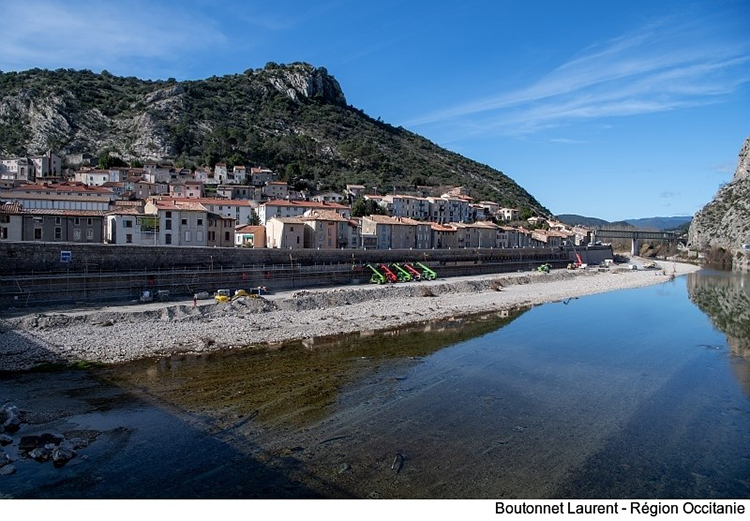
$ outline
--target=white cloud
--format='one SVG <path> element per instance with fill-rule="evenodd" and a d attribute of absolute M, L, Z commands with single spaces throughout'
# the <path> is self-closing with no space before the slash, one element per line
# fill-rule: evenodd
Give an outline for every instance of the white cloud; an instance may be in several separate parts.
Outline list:
<path fill-rule="evenodd" d="M 418 117 L 404 123 L 407 127 L 441 124 L 446 122 L 461 123 L 472 120 L 477 130 L 522 134 L 567 124 L 575 120 L 642 114 L 674 110 L 686 107 L 714 103 L 750 80 L 750 46 L 747 41 L 724 41 L 697 22 L 677 23 L 670 19 L 651 24 L 637 31 L 588 48 L 524 88 L 461 104 Z"/>
<path fill-rule="evenodd" d="M 151 68 L 151 75 L 166 76 L 159 73 L 166 67 L 176 67 L 174 62 L 199 49 L 222 44 L 227 40 L 215 24 L 198 13 L 183 9 L 166 9 L 154 4 L 134 2 L 62 2 L 53 0 L 23 2 L 1 1 L 0 6 L 6 27 L 14 27 L 13 37 L 0 39 L 0 70 L 16 70 L 34 67 L 51 68 L 66 67 L 97 69 L 106 68 L 115 73 L 127 74 L 129 66 L 141 70 Z"/>

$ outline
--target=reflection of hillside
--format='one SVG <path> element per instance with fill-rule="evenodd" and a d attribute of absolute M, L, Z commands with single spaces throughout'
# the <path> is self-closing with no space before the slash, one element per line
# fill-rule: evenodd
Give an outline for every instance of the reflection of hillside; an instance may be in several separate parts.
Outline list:
<path fill-rule="evenodd" d="M 197 356 L 176 356 L 156 362 L 148 361 L 135 362 L 106 370 L 107 378 L 127 388 L 133 387 L 193 414 L 210 417 L 222 429 L 258 411 L 258 421 L 303 426 L 325 418 L 328 408 L 335 403 L 342 387 L 363 381 L 382 367 L 406 366 L 417 363 L 417 358 L 427 356 L 443 348 L 493 331 L 507 324 L 522 314 L 525 310 L 429 323 L 388 331 L 364 331 L 354 334 L 292 342 L 273 350 L 245 350 Z"/>
<path fill-rule="evenodd" d="M 750 277 L 727 273 L 698 272 L 688 275 L 687 285 L 690 298 L 701 310 L 709 316 L 714 326 L 727 335 L 730 348 L 734 354 L 750 360 Z"/>

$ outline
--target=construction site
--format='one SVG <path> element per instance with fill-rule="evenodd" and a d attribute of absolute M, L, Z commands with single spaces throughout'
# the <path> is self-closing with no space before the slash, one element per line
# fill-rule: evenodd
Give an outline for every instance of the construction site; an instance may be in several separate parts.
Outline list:
<path fill-rule="evenodd" d="M 90 244 L 32 243 L 2 243 L 0 247 L 0 306 L 7 308 L 80 306 L 90 304 L 138 301 L 144 298 L 161 300 L 182 299 L 197 294 L 214 293 L 223 287 L 232 291 L 265 287 L 268 291 L 375 283 L 379 284 L 416 282 L 426 279 L 535 270 L 543 265 L 553 268 L 563 268 L 572 263 L 598 264 L 613 256 L 609 246 L 595 246 L 582 249 L 472 249 L 450 250 L 302 250 L 125 246 Z"/>

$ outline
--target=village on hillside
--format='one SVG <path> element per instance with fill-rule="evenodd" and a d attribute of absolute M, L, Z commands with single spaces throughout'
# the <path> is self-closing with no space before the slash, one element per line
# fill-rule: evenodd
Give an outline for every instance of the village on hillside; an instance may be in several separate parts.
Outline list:
<path fill-rule="evenodd" d="M 504 208 L 492 201 L 474 201 L 463 187 L 425 187 L 377 196 L 377 188 L 347 184 L 345 192 L 295 190 L 267 168 L 215 164 L 214 168 L 201 167 L 194 170 L 152 163 L 137 167 L 117 167 L 102 169 L 90 165 L 64 170 L 60 157 L 51 152 L 41 156 L 4 158 L 0 162 L 0 241 L 70 242 L 164 246 L 189 246 L 306 249 L 440 249 L 473 248 L 557 248 L 567 245 L 587 245 L 592 239 L 591 231 L 583 227 L 572 227 L 543 216 L 530 215 L 518 208 Z"/>

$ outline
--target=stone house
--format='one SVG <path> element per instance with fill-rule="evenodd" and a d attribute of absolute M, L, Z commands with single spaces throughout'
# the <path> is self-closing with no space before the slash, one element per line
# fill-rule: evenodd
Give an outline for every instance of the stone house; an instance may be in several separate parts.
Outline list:
<path fill-rule="evenodd" d="M 235 228 L 234 237 L 235 235 L 235 246 L 239 247 L 260 248 L 266 248 L 266 228 L 261 225 L 257 226 L 247 225 L 242 225 Z"/>
<path fill-rule="evenodd" d="M 0 205 L 0 241 L 23 241 L 23 219 L 21 205 L 16 202 L 7 202 Z"/>
<path fill-rule="evenodd" d="M 280 181 L 271 181 L 262 187 L 262 194 L 269 199 L 284 199 L 288 196 L 289 188 L 286 182 Z"/>
<path fill-rule="evenodd" d="M 273 217 L 266 222 L 266 246 L 269 248 L 294 249 L 300 249 L 304 248 L 304 243 L 306 222 L 301 217 Z"/>

